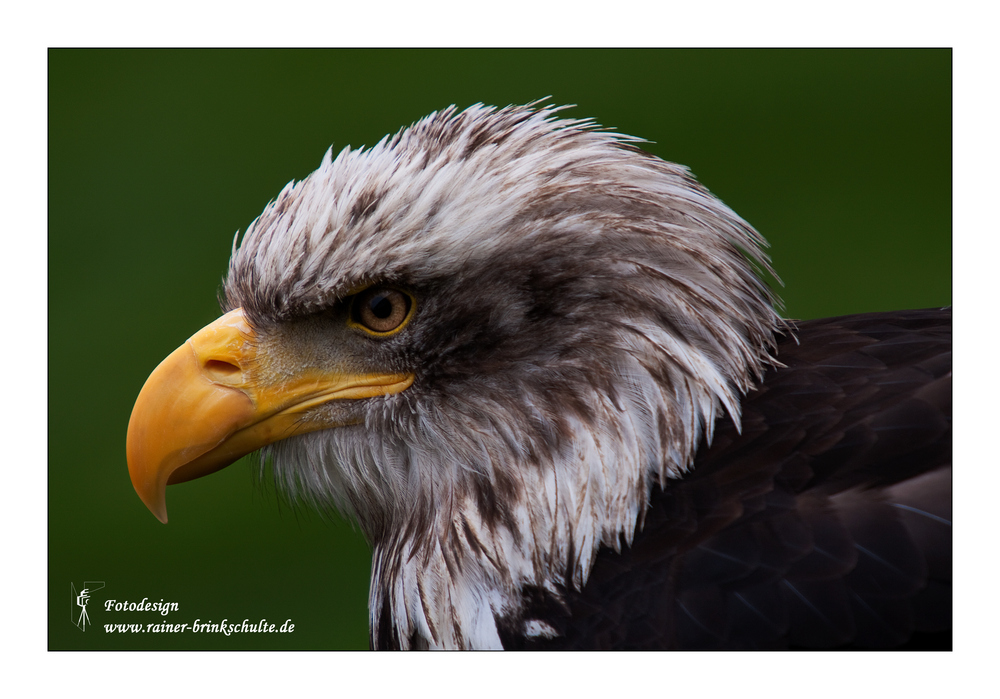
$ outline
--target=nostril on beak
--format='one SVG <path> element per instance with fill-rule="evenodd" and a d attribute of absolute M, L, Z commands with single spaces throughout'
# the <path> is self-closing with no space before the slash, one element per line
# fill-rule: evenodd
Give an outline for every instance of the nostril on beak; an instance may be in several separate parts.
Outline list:
<path fill-rule="evenodd" d="M 209 375 L 220 379 L 230 379 L 241 371 L 240 366 L 226 361 L 213 359 L 205 362 L 204 369 Z"/>

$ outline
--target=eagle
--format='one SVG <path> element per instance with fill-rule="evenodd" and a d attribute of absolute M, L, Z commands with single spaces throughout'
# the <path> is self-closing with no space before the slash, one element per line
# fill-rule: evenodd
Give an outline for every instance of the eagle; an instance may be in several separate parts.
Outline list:
<path fill-rule="evenodd" d="M 534 103 L 522 106 L 454 108 L 434 113 L 367 149 L 327 151 L 315 173 L 287 185 L 234 244 L 220 299 L 223 315 L 182 344 L 154 370 L 137 397 L 125 440 L 129 473 L 138 496 L 166 524 L 166 486 L 204 476 L 256 451 L 280 490 L 296 502 L 340 513 L 357 523 L 373 550 L 369 605 L 371 646 L 380 649 L 642 649 L 951 648 L 951 314 L 949 308 L 876 313 L 797 322 L 782 318 L 764 238 L 681 167 L 644 152 L 640 140 Z"/>

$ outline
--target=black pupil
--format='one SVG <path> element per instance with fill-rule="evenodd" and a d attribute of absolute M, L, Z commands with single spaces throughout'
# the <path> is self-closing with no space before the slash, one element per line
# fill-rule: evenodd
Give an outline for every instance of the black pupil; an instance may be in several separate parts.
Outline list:
<path fill-rule="evenodd" d="M 387 296 L 379 294 L 373 297 L 369 305 L 370 310 L 375 317 L 381 319 L 387 319 L 392 313 L 393 307 L 391 302 Z"/>

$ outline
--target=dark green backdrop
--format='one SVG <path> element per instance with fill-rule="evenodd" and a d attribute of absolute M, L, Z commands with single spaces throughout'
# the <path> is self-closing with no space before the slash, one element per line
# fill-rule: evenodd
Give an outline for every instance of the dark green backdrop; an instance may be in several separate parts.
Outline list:
<path fill-rule="evenodd" d="M 49 639 L 50 649 L 240 648 L 366 648 L 369 550 L 351 526 L 281 504 L 268 484 L 255 486 L 247 463 L 168 490 L 170 525 L 159 524 L 133 493 L 124 458 L 124 438 L 132 403 L 147 375 L 164 356 L 218 314 L 215 299 L 236 230 L 243 230 L 285 183 L 310 174 L 329 145 L 362 147 L 447 104 L 518 104 L 551 94 L 551 102 L 579 105 L 568 112 L 652 140 L 649 151 L 691 167 L 698 178 L 769 238 L 789 316 L 804 318 L 876 310 L 945 305 L 951 302 L 951 52 L 947 50 L 818 51 L 558 50 L 99 51 L 54 50 L 49 53 Z M 166 621 L 293 621 L 293 634 L 108 634 L 103 623 L 164 621 L 158 614 L 104 612 L 105 599 L 138 601 L 145 597 L 181 605 Z M 89 608 L 93 627 L 83 632 L 71 623 L 70 583 L 105 581 Z"/>

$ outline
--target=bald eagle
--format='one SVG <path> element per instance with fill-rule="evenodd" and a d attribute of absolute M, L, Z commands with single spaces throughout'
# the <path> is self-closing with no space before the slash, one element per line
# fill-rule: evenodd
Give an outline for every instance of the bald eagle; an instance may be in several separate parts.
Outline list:
<path fill-rule="evenodd" d="M 165 486 L 209 474 L 258 449 L 284 493 L 320 508 L 333 507 L 356 522 L 373 548 L 370 612 L 371 645 L 378 648 L 621 648 L 950 647 L 950 310 L 924 310 L 796 322 L 782 319 L 766 278 L 773 277 L 761 235 L 678 166 L 641 151 L 639 141 L 532 104 L 499 109 L 480 105 L 435 113 L 366 150 L 328 151 L 315 173 L 283 189 L 235 244 L 221 297 L 224 315 L 192 336 L 153 372 L 137 398 L 127 435 L 127 460 L 134 488 L 153 514 L 166 523 Z"/>

